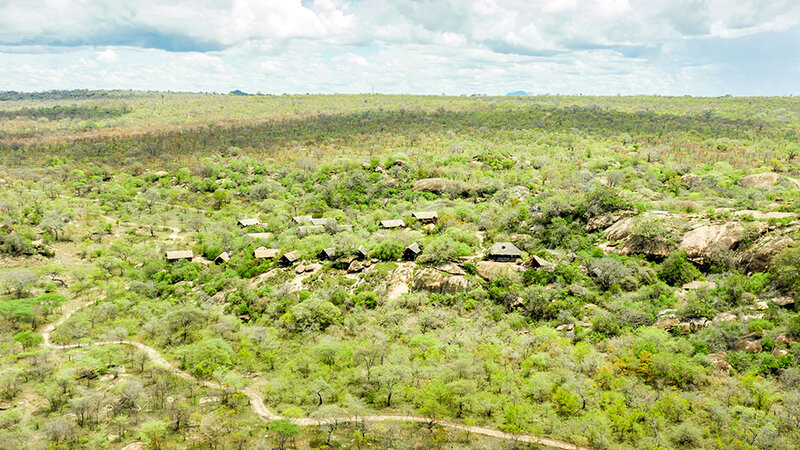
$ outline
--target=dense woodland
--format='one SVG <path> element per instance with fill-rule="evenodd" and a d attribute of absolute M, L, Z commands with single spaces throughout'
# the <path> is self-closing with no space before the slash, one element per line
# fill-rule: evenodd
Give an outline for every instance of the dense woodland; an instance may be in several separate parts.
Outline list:
<path fill-rule="evenodd" d="M 55 91 L 44 94 L 0 93 L 0 448 L 122 448 L 137 441 L 150 448 L 529 448 L 532 436 L 593 448 L 798 448 L 800 440 L 800 318 L 795 308 L 800 289 L 800 105 L 797 98 L 606 97 L 286 96 L 124 92 Z M 487 250 L 497 242 L 511 242 L 523 252 L 517 263 L 488 262 Z M 253 256 L 259 246 L 300 254 L 292 265 Z M 322 228 L 303 228 L 291 219 L 303 215 L 330 219 Z M 494 437 L 453 428 L 454 423 L 509 433 Z M 438 222 L 427 225 L 412 217 L 413 211 L 437 211 Z M 167 262 L 165 251 L 191 250 L 194 258 Z M 403 260 L 404 248 L 417 242 L 422 250 L 416 261 Z M 420 421 L 372 420 L 378 415 L 415 416 Z M 379 223 L 387 219 L 404 219 L 404 227 L 384 230 Z M 319 259 L 325 248 L 335 248 L 335 259 Z M 258 224 L 241 228 L 239 219 L 258 218 Z M 362 245 L 370 256 L 353 261 Z M 258 412 L 257 396 L 269 412 Z"/>

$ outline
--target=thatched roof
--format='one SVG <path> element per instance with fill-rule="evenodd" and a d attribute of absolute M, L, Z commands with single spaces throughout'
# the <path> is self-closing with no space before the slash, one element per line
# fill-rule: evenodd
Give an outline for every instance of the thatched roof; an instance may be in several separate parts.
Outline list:
<path fill-rule="evenodd" d="M 409 252 L 414 254 L 418 254 L 421 252 L 421 248 L 419 247 L 418 243 L 415 242 L 408 246 L 404 249 L 404 252 Z"/>
<path fill-rule="evenodd" d="M 193 254 L 192 250 L 177 250 L 173 251 L 166 251 L 166 259 L 168 260 L 193 259 Z"/>
<path fill-rule="evenodd" d="M 383 228 L 388 229 L 402 227 L 406 226 L 405 225 L 404 221 L 401 219 L 393 219 L 391 220 L 384 220 L 380 221 L 380 224 Z"/>
<path fill-rule="evenodd" d="M 417 212 L 412 212 L 412 216 L 417 219 L 420 220 L 428 220 L 437 219 L 439 214 L 435 211 L 419 211 Z"/>
<path fill-rule="evenodd" d="M 321 259 L 327 259 L 331 260 L 336 259 L 337 255 L 336 250 L 334 247 L 330 247 L 322 250 L 317 256 Z"/>
<path fill-rule="evenodd" d="M 280 253 L 280 249 L 268 248 L 262 246 L 255 249 L 254 252 L 254 257 L 260 259 L 271 259 L 276 257 Z"/>
<path fill-rule="evenodd" d="M 355 250 L 355 255 L 359 257 L 360 258 L 366 258 L 370 255 L 366 249 L 363 245 L 361 245 Z"/>
<path fill-rule="evenodd" d="M 260 220 L 257 218 L 245 218 L 247 219 L 242 219 L 238 221 L 238 224 L 242 227 L 247 227 L 260 224 Z"/>
<path fill-rule="evenodd" d="M 291 251 L 282 255 L 281 260 L 282 261 L 286 263 L 292 263 L 298 260 L 299 260 L 300 256 L 299 252 L 295 251 Z"/>
<path fill-rule="evenodd" d="M 311 215 L 306 215 L 302 216 L 296 216 L 292 218 L 293 222 L 298 223 L 296 224 L 311 223 L 313 219 Z"/>
<path fill-rule="evenodd" d="M 517 257 L 521 256 L 522 252 L 516 246 L 509 242 L 498 242 L 493 245 L 489 250 L 488 254 L 491 256 L 502 256 Z"/>
<path fill-rule="evenodd" d="M 227 262 L 230 260 L 231 256 L 230 252 L 225 251 L 218 255 L 214 260 L 216 262 Z"/>
<path fill-rule="evenodd" d="M 524 265 L 528 267 L 535 268 L 549 268 L 554 266 L 554 264 L 536 255 L 532 255 L 532 257 Z"/>

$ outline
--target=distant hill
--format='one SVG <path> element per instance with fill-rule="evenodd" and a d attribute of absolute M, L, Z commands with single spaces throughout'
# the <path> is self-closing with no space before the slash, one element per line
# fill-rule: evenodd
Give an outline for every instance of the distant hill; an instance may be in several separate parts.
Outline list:
<path fill-rule="evenodd" d="M 507 93 L 506 96 L 527 96 L 528 94 L 527 92 L 519 90 L 520 91 L 515 91 Z"/>

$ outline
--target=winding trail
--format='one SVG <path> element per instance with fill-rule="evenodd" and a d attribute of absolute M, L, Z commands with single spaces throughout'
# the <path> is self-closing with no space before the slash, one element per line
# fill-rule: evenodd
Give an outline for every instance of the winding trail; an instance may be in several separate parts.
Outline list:
<path fill-rule="evenodd" d="M 491 428 L 466 425 L 448 421 L 436 420 L 427 417 L 408 415 L 366 415 L 364 416 L 336 417 L 315 419 L 311 418 L 291 418 L 291 422 L 300 426 L 319 426 L 333 423 L 356 422 L 384 422 L 391 421 L 425 423 L 433 422 L 437 425 L 453 429 L 486 436 L 540 445 L 558 449 L 573 450 L 590 450 L 568 442 L 530 435 L 515 435 Z M 189 373 L 176 367 L 164 358 L 158 350 L 140 342 L 128 340 L 95 341 L 90 343 L 61 345 L 53 344 L 50 339 L 50 334 L 74 314 L 82 309 L 93 305 L 96 301 L 92 300 L 66 309 L 64 315 L 56 321 L 47 325 L 41 330 L 44 348 L 57 349 L 68 349 L 92 346 L 107 345 L 131 345 L 143 351 L 153 363 L 169 370 L 179 377 L 189 380 L 193 380 L 209 388 L 221 390 L 225 388 L 221 384 L 211 381 L 198 379 Z M 263 419 L 269 421 L 284 418 L 272 412 L 267 408 L 260 393 L 256 389 L 256 382 L 240 391 L 249 399 L 252 410 Z"/>

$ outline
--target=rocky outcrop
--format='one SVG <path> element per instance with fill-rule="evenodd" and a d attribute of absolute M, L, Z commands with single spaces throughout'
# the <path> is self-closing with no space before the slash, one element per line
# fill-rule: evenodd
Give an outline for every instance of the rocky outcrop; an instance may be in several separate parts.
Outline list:
<path fill-rule="evenodd" d="M 634 217 L 627 217 L 617 221 L 607 229 L 604 234 L 606 238 L 611 241 L 620 241 L 628 237 L 633 231 L 635 224 Z"/>
<path fill-rule="evenodd" d="M 707 355 L 711 360 L 716 368 L 721 371 L 728 372 L 731 368 L 730 364 L 726 360 L 727 352 L 719 352 L 717 353 L 711 353 Z"/>
<path fill-rule="evenodd" d="M 762 345 L 763 339 L 762 334 L 754 332 L 746 335 L 741 338 L 734 343 L 733 348 L 734 351 L 740 351 L 750 353 L 760 353 L 763 349 Z"/>
<path fill-rule="evenodd" d="M 717 225 L 707 225 L 698 227 L 686 233 L 677 249 L 686 251 L 688 257 L 699 262 L 703 262 L 716 252 L 732 250 L 736 249 L 746 236 L 745 228 L 741 224 L 735 223 L 728 223 Z M 759 222 L 754 222 L 752 231 L 759 234 L 763 234 L 767 229 L 766 225 Z"/>
<path fill-rule="evenodd" d="M 466 196 L 478 191 L 478 187 L 459 181 L 440 178 L 428 178 L 418 180 L 413 184 L 413 189 L 417 191 L 430 192 L 438 194 L 446 193 L 455 195 Z"/>
<path fill-rule="evenodd" d="M 449 276 L 436 270 L 423 270 L 414 277 L 413 286 L 413 290 L 420 290 L 432 293 L 445 294 L 456 294 L 468 290 L 470 286 L 470 282 L 463 276 Z"/>
<path fill-rule="evenodd" d="M 622 255 L 629 255 L 640 254 L 652 259 L 660 260 L 665 258 L 671 254 L 675 249 L 675 245 L 664 238 L 660 236 L 645 238 L 640 236 L 632 235 L 615 248 L 614 253 Z"/>
<path fill-rule="evenodd" d="M 773 186 L 777 182 L 780 177 L 777 173 L 766 173 L 752 174 L 744 177 L 739 181 L 739 185 L 745 188 L 760 189 L 765 189 Z"/>
<path fill-rule="evenodd" d="M 633 216 L 635 213 L 632 211 L 623 210 L 597 216 L 595 216 L 589 219 L 585 228 L 587 232 L 591 232 L 608 228 L 625 218 Z M 630 228 L 625 229 L 625 235 L 629 234 L 634 223 L 630 222 Z"/>
<path fill-rule="evenodd" d="M 515 264 L 493 262 L 491 261 L 481 261 L 476 264 L 477 270 L 477 275 L 487 281 L 493 281 L 502 276 L 508 278 L 512 281 L 517 281 L 521 280 L 521 272 L 527 270 L 522 266 Z"/>
<path fill-rule="evenodd" d="M 751 254 L 749 262 L 747 266 L 747 271 L 754 272 L 766 272 L 771 268 L 774 258 L 791 244 L 795 241 L 788 237 L 777 237 L 767 236 L 755 243 L 756 250 Z"/>
<path fill-rule="evenodd" d="M 530 197 L 531 193 L 530 189 L 524 186 L 515 186 L 510 189 L 511 196 L 521 202 Z"/>
<path fill-rule="evenodd" d="M 795 299 L 791 297 L 787 296 L 785 296 L 781 297 L 773 298 L 772 301 L 775 305 L 782 307 L 790 308 L 794 306 L 795 304 Z"/>

